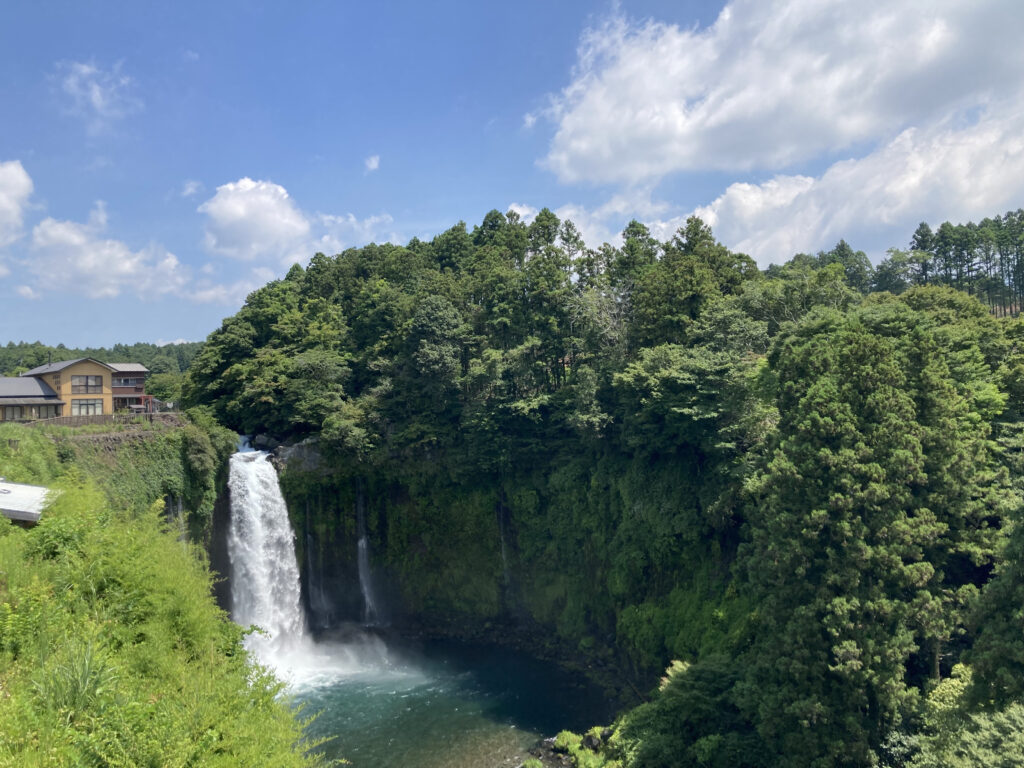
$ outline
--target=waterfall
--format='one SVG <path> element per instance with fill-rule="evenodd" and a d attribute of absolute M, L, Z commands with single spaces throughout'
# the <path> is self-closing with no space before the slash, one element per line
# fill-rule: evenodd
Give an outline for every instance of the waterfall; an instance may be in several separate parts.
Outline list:
<path fill-rule="evenodd" d="M 310 612 L 310 621 L 314 623 L 315 629 L 323 629 L 331 625 L 333 618 L 333 609 L 332 604 L 325 593 L 323 585 L 323 567 L 321 561 L 318 567 L 314 567 L 314 552 L 316 552 L 316 541 L 310 521 L 310 512 L 308 499 L 305 510 L 306 546 L 306 583 Z"/>
<path fill-rule="evenodd" d="M 244 644 L 260 663 L 270 667 L 293 686 L 314 686 L 357 674 L 379 674 L 390 667 L 388 650 L 383 640 L 375 634 L 359 630 L 347 632 L 338 640 L 316 643 L 307 632 L 305 616 L 301 601 L 300 572 L 295 552 L 295 534 L 290 524 L 287 508 L 278 483 L 277 473 L 266 452 L 254 451 L 241 442 L 239 452 L 231 456 L 229 478 L 231 516 L 228 533 L 228 548 L 233 620 L 243 626 L 256 625 L 261 632 L 248 634 Z M 364 596 L 374 619 L 377 613 L 370 596 L 367 555 L 367 575 Z M 360 559 L 360 576 L 362 582 L 363 566 Z"/>
<path fill-rule="evenodd" d="M 168 493 L 165 497 L 165 517 L 169 526 L 172 524 L 178 531 L 178 535 L 177 540 L 181 542 L 187 542 L 188 538 L 185 522 L 183 507 L 183 497 L 179 495 L 177 496 L 172 493 Z"/>
<path fill-rule="evenodd" d="M 512 511 L 508 504 L 505 492 L 502 488 L 495 505 L 495 514 L 499 536 L 500 552 L 502 571 L 502 580 L 500 586 L 500 596 L 504 611 L 513 615 L 519 613 L 519 605 L 510 562 L 516 553 L 515 532 L 512 523 Z"/>
<path fill-rule="evenodd" d="M 365 511 L 365 495 L 361 486 L 357 488 L 356 501 L 357 535 L 357 560 L 359 581 L 364 604 L 363 621 L 367 624 L 377 623 L 379 617 L 377 603 L 374 595 L 369 558 L 369 545 L 366 534 Z"/>
<path fill-rule="evenodd" d="M 500 552 L 502 564 L 502 573 L 505 593 L 511 588 L 511 579 L 508 560 L 506 539 L 507 537 L 506 529 L 507 525 L 507 512 L 502 500 L 496 506 L 496 514 L 499 530 L 500 548 Z"/>
<path fill-rule="evenodd" d="M 183 541 L 187 539 L 187 533 L 185 524 L 185 520 L 183 512 L 183 497 L 179 495 L 177 498 L 177 502 L 176 517 L 179 530 L 179 540 Z"/>
<path fill-rule="evenodd" d="M 305 619 L 300 600 L 300 581 L 294 546 L 295 535 L 289 521 L 287 509 L 278 484 L 277 474 L 266 452 L 248 451 L 234 454 L 230 461 L 229 487 L 231 496 L 231 517 L 228 536 L 228 550 L 230 563 L 233 618 L 241 626 L 256 625 L 266 634 L 249 634 L 245 644 L 262 663 L 274 665 L 279 658 L 302 645 L 306 634 Z"/>

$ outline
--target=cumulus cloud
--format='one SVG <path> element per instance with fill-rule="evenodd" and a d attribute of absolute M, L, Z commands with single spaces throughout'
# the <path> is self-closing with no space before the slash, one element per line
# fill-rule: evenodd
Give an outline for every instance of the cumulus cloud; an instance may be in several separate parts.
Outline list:
<path fill-rule="evenodd" d="M 151 245 L 136 251 L 121 241 L 103 237 L 108 222 L 104 203 L 98 202 L 86 222 L 61 221 L 48 217 L 33 227 L 30 250 L 32 257 L 25 262 L 25 270 L 35 278 L 32 285 L 24 287 L 34 294 L 52 290 L 81 293 L 90 298 L 113 298 L 128 290 L 144 297 L 166 294 L 181 294 L 188 281 L 187 271 L 173 254 L 158 245 Z"/>
<path fill-rule="evenodd" d="M 94 62 L 63 61 L 56 65 L 57 78 L 69 112 L 84 120 L 88 131 L 95 134 L 104 131 L 116 121 L 142 109 L 142 100 L 135 95 L 135 80 L 123 72 L 120 61 L 110 69 L 104 69 Z"/>
<path fill-rule="evenodd" d="M 379 155 L 373 155 L 365 158 L 364 163 L 367 174 L 378 170 L 380 163 L 380 159 Z"/>
<path fill-rule="evenodd" d="M 909 128 L 875 152 L 863 157 L 835 163 L 819 176 L 780 176 L 761 184 L 738 183 L 730 185 L 720 197 L 695 212 L 715 228 L 717 236 L 733 248 L 752 254 L 760 263 L 781 262 L 798 252 L 819 250 L 845 238 L 857 244 L 858 235 L 869 238 L 889 237 L 888 245 L 903 245 L 918 222 L 929 221 L 980 219 L 1020 205 L 1024 197 L 1024 105 L 1015 100 L 998 105 L 967 126 L 944 123 L 925 129 Z M 885 242 L 867 243 L 883 249 Z"/>
<path fill-rule="evenodd" d="M 651 187 L 628 188 L 594 208 L 570 202 L 552 210 L 561 221 L 572 221 L 589 247 L 599 247 L 602 243 L 621 244 L 621 232 L 630 220 L 635 219 L 642 221 L 650 228 L 653 235 L 663 240 L 668 240 L 683 222 L 683 218 L 660 219 L 672 213 L 669 203 L 653 200 Z M 525 224 L 531 224 L 540 209 L 528 204 L 514 202 L 508 206 L 508 210 L 517 213 Z"/>
<path fill-rule="evenodd" d="M 643 221 L 658 240 L 668 241 L 689 215 L 697 215 L 713 227 L 716 237 L 732 249 L 750 254 L 763 266 L 787 260 L 796 253 L 824 250 L 842 239 L 878 258 L 888 247 L 905 245 L 918 222 L 977 220 L 1019 206 L 1024 198 L 1024 103 L 1009 98 L 994 105 L 968 123 L 952 118 L 928 127 L 907 129 L 866 156 L 835 162 L 818 175 L 781 174 L 761 183 L 741 181 L 730 184 L 716 199 L 691 211 L 674 211 L 666 203 L 654 201 L 646 192 L 623 192 L 598 207 L 567 205 L 555 210 L 559 217 L 573 219 L 591 247 L 604 241 L 618 243 L 621 229 L 631 217 Z"/>
<path fill-rule="evenodd" d="M 1024 25 L 1016 0 L 936 0 L 925 8 L 910 0 L 851 3 L 841 0 L 733 0 L 710 27 L 701 30 L 653 21 L 635 24 L 617 16 L 583 34 L 571 83 L 551 100 L 545 113 L 557 126 L 544 164 L 564 182 L 631 183 L 656 180 L 676 171 L 718 169 L 780 169 L 847 148 L 884 141 L 907 128 L 945 117 L 953 110 L 987 105 L 994 94 L 1018 88 L 1024 74 L 1024 61 L 1019 44 Z"/>
<path fill-rule="evenodd" d="M 33 181 L 18 160 L 0 162 L 0 248 L 10 244 L 22 236 L 23 230 L 24 216 L 29 199 L 33 192 Z"/>
<path fill-rule="evenodd" d="M 361 218 L 351 213 L 340 214 L 306 213 L 293 201 L 284 187 L 269 181 L 255 181 L 247 177 L 218 187 L 214 197 L 202 204 L 198 210 L 208 216 L 204 244 L 208 252 L 261 265 L 279 266 L 306 262 L 316 252 L 335 253 L 351 246 L 360 246 L 370 242 L 400 242 L 400 235 L 393 230 L 394 219 L 386 212 Z M 250 282 L 244 281 L 234 287 L 232 295 L 236 295 Z M 213 273 L 211 266 L 202 268 L 204 273 Z"/>
<path fill-rule="evenodd" d="M 310 236 L 310 222 L 289 196 L 284 187 L 269 181 L 258 181 L 245 177 L 239 180 L 219 186 L 214 196 L 199 206 L 198 211 L 207 216 L 204 244 L 207 250 L 213 253 L 241 260 L 276 259 L 284 262 L 298 258 L 309 258 L 302 251 Z"/>
<path fill-rule="evenodd" d="M 16 293 L 23 298 L 30 300 L 37 300 L 42 298 L 42 294 L 27 285 L 21 285 L 16 288 Z"/>

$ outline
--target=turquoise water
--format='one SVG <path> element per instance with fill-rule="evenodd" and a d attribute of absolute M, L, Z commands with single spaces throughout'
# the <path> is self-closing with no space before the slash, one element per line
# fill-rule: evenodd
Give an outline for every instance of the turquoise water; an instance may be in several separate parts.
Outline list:
<path fill-rule="evenodd" d="M 579 678 L 550 665 L 507 650 L 448 642 L 412 643 L 400 639 L 355 635 L 339 642 L 317 644 L 317 654 L 322 662 L 309 665 L 292 683 L 291 692 L 306 714 L 317 714 L 307 733 L 314 739 L 330 739 L 320 750 L 330 758 L 347 758 L 355 768 L 492 768 L 520 765 L 532 744 L 565 728 L 580 730 L 612 720 L 613 708 L 598 690 Z"/>

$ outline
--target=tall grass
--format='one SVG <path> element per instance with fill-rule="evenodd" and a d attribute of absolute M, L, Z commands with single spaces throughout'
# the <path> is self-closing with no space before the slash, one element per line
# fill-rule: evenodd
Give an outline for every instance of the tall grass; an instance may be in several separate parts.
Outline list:
<path fill-rule="evenodd" d="M 242 647 L 240 631 L 212 602 L 210 575 L 197 551 L 180 543 L 165 525 L 161 502 L 130 510 L 114 504 L 89 473 L 106 471 L 97 463 L 85 472 L 73 461 L 59 461 L 55 444 L 45 435 L 0 425 L 0 474 L 21 482 L 45 483 L 60 490 L 35 528 L 25 530 L 0 521 L 0 766 L 34 767 L 165 766 L 309 766 L 316 760 L 306 755 L 301 727 L 273 677 L 252 663 Z M 15 449 L 6 440 L 19 439 Z"/>

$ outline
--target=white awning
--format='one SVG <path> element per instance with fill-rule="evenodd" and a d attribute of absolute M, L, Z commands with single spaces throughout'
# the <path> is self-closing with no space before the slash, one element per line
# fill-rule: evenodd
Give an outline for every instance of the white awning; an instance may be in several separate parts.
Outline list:
<path fill-rule="evenodd" d="M 0 480 L 0 513 L 10 519 L 23 522 L 35 523 L 39 520 L 42 510 L 46 503 L 50 489 L 43 487 L 30 485 L 11 483 Z"/>

